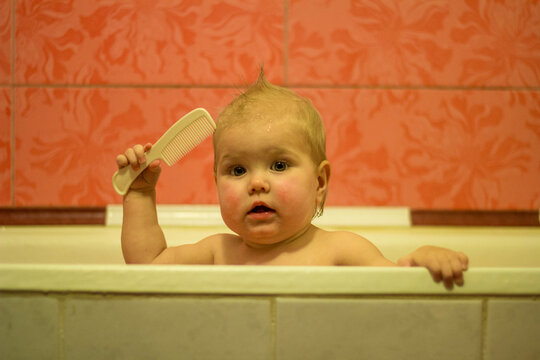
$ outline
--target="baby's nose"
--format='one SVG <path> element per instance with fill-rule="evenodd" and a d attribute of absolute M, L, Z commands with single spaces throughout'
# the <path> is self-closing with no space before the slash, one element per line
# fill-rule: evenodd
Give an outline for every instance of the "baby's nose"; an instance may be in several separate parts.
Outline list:
<path fill-rule="evenodd" d="M 270 187 L 268 181 L 262 177 L 260 176 L 253 176 L 250 182 L 248 191 L 250 195 L 259 192 L 268 192 Z"/>

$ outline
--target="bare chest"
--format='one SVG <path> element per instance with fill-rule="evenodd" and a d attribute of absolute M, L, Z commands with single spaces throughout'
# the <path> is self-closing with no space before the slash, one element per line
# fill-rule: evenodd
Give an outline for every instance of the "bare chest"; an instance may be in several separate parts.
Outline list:
<path fill-rule="evenodd" d="M 220 256 L 215 256 L 215 265 L 270 265 L 293 266 L 330 266 L 337 265 L 331 251 L 326 251 L 315 244 L 310 244 L 300 247 L 276 248 L 265 249 L 251 248 L 242 244 L 223 252 Z"/>

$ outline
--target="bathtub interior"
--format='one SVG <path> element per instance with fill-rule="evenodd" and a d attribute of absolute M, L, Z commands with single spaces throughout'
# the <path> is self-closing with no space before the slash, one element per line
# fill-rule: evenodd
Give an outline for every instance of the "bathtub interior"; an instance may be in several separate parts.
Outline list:
<path fill-rule="evenodd" d="M 357 233 L 367 238 L 375 244 L 387 258 L 393 261 L 421 246 L 427 244 L 451 248 L 465 252 L 470 257 L 470 267 L 540 267 L 540 228 L 512 227 L 444 227 L 376 226 L 338 227 Z M 121 227 L 116 224 L 106 226 L 8 226 L 0 227 L 0 263 L 71 264 L 123 264 L 120 242 Z M 224 226 L 176 226 L 168 225 L 162 227 L 170 246 L 195 242 L 209 235 L 221 232 L 231 232 Z M 335 228 L 325 227 L 331 231 Z"/>

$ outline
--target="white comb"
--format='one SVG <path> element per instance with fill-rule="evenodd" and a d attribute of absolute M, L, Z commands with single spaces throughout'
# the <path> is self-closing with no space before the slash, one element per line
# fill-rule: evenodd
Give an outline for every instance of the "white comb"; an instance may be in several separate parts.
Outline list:
<path fill-rule="evenodd" d="M 214 132 L 216 125 L 208 112 L 205 109 L 199 108 L 188 113 L 171 126 L 153 146 L 149 151 L 145 153 L 146 161 L 137 171 L 133 170 L 131 166 L 127 166 L 120 169 L 113 175 L 113 186 L 116 192 L 120 195 L 125 195 L 132 183 L 145 168 L 156 159 L 162 159 L 169 166 L 173 165 Z"/>

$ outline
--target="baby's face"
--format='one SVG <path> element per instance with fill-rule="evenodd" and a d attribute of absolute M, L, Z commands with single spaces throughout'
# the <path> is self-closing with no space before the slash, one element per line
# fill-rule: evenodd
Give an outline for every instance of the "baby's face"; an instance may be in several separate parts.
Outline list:
<path fill-rule="evenodd" d="M 228 227 L 239 235 L 247 244 L 260 245 L 274 244 L 294 237 L 309 227 L 318 204 L 317 191 L 318 187 L 317 168 L 310 157 L 309 147 L 294 125 L 286 121 L 278 120 L 269 123 L 260 121 L 234 126 L 222 132 L 216 143 L 216 180 L 222 216 Z"/>

